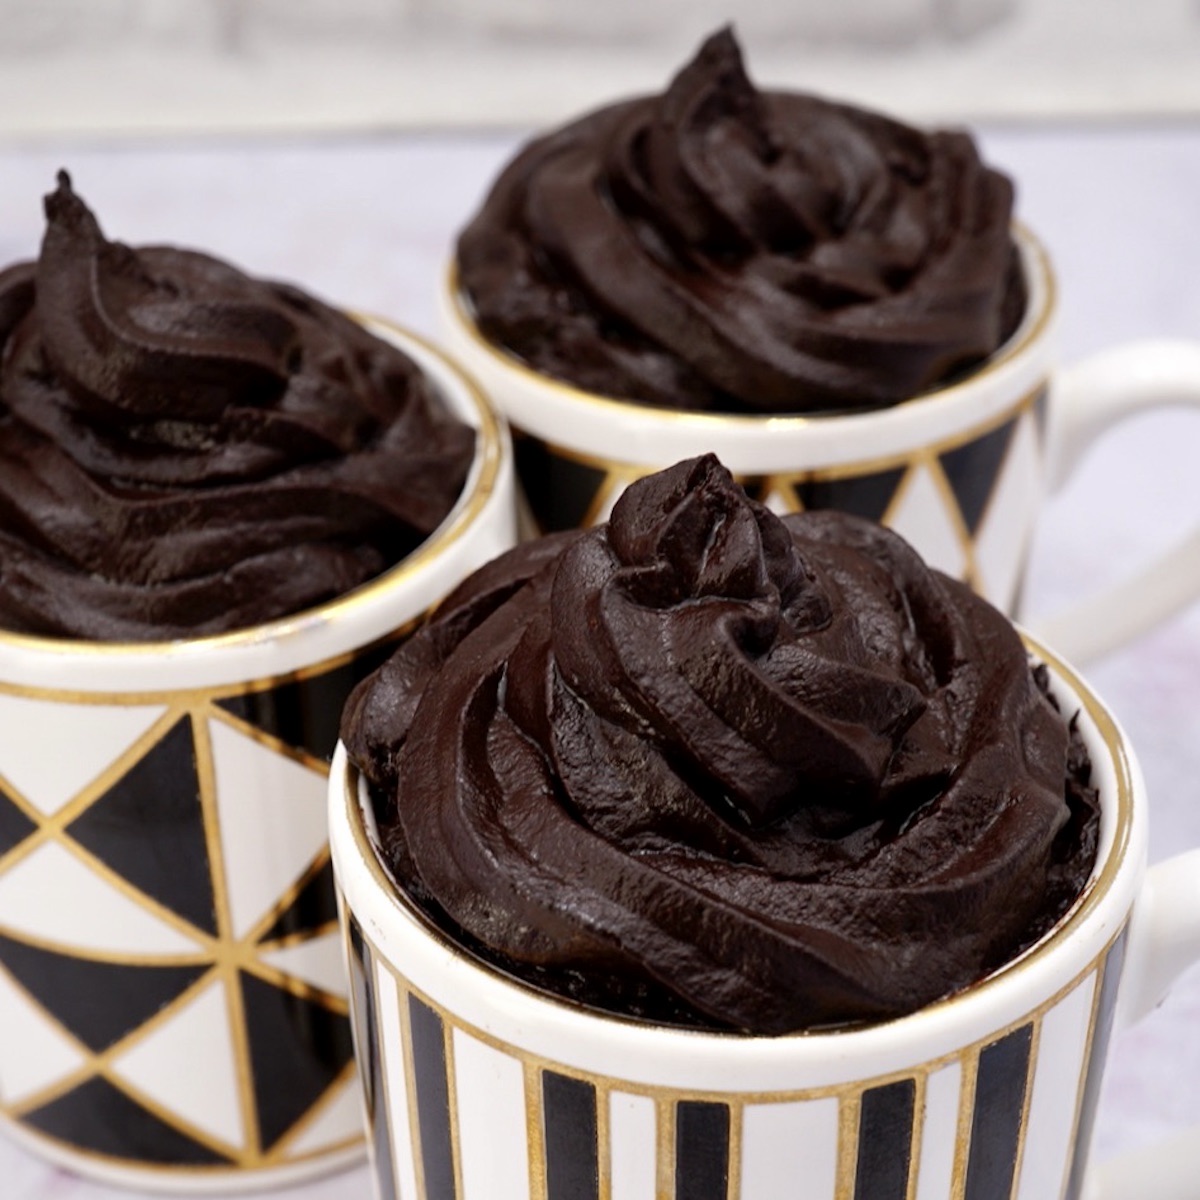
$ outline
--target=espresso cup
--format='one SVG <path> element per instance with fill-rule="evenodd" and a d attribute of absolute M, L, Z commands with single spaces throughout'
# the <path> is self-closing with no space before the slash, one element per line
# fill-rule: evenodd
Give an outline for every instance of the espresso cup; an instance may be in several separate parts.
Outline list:
<path fill-rule="evenodd" d="M 475 456 L 458 503 L 428 540 L 388 572 L 323 607 L 227 634 L 148 644 L 93 643 L 0 633 L 0 1127 L 33 1151 L 78 1173 L 127 1187 L 190 1192 L 237 1192 L 299 1180 L 359 1160 L 364 1144 L 326 826 L 327 775 L 344 698 L 446 592 L 516 539 L 511 449 L 505 427 L 462 374 L 424 342 L 376 323 L 367 324 L 406 352 L 433 382 L 450 409 L 477 430 Z"/>
<path fill-rule="evenodd" d="M 371 1157 L 379 1200 L 948 1200 L 1079 1200 L 1105 1181 L 1088 1177 L 1088 1150 L 1110 1035 L 1158 1001 L 1175 974 L 1200 955 L 1200 916 L 1192 896 L 1200 851 L 1146 871 L 1147 818 L 1145 786 L 1132 750 L 1112 715 L 1072 670 L 1031 642 L 1031 652 L 1050 667 L 1054 695 L 1065 713 L 1078 713 L 1102 803 L 1100 846 L 1094 871 L 1076 903 L 1041 941 L 981 982 L 903 1018 L 883 1023 L 777 1037 L 700 1032 L 615 1017 L 562 1000 L 504 975 L 465 952 L 407 902 L 381 865 L 367 788 L 339 746 L 330 779 L 331 844 L 352 983 L 352 1018 L 370 1125 Z M 1161 1154 L 1137 1190 L 1099 1192 L 1108 1200 L 1168 1195 L 1157 1187 L 1178 1165 Z"/>
<path fill-rule="evenodd" d="M 482 386 L 512 425 L 525 533 L 547 532 L 606 520 L 618 495 L 635 479 L 683 459 L 714 450 L 752 496 L 779 512 L 832 507 L 881 521 L 903 535 L 931 565 L 964 580 L 1010 616 L 1018 610 L 1034 527 L 1046 495 L 1062 485 L 1091 442 L 1122 418 L 1160 405 L 1200 405 L 1200 343 L 1161 340 L 1133 343 L 1064 370 L 1056 369 L 1056 288 L 1048 254 L 1029 230 L 1015 228 L 1029 294 L 1024 319 L 1006 344 L 970 375 L 893 407 L 845 414 L 769 416 L 682 412 L 594 395 L 536 372 L 479 332 L 452 265 L 439 293 L 440 321 L 445 344 Z M 1084 661 L 1145 631 L 1200 595 L 1200 532 L 1164 559 L 1123 584 L 1035 627 L 1072 661 Z"/>

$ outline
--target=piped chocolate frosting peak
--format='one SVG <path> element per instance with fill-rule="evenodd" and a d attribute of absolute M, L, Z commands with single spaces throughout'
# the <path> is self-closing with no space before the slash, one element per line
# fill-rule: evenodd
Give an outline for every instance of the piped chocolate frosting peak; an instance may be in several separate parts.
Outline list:
<path fill-rule="evenodd" d="M 1035 940 L 1079 894 L 1094 858 L 1098 814 L 1080 741 L 1051 702 L 1010 622 L 962 585 L 930 570 L 894 533 L 840 513 L 776 516 L 749 499 L 713 457 L 692 460 L 629 486 L 606 525 L 521 546 L 475 575 L 349 703 L 342 733 L 376 800 L 388 862 L 401 888 L 456 939 L 523 980 L 620 1014 L 768 1034 L 900 1015 L 975 982 Z"/>
<path fill-rule="evenodd" d="M 64 173 L 46 203 L 47 227 L 39 259 L 0 272 L 0 627 L 27 633 L 108 641 L 164 640 L 241 629 L 334 599 L 397 563 L 435 529 L 458 498 L 473 454 L 474 432 L 453 416 L 410 358 L 294 286 L 255 280 L 222 261 L 189 250 L 110 243 Z"/>
<path fill-rule="evenodd" d="M 483 336 L 543 373 L 596 393 L 670 408 L 755 413 L 842 411 L 889 405 L 924 392 L 987 358 L 1013 333 L 1025 305 L 1023 276 L 1010 229 L 1013 195 L 1008 178 L 982 164 L 971 136 L 960 132 L 924 132 L 877 114 L 795 92 L 759 92 L 748 79 L 734 35 L 727 28 L 711 36 L 663 93 L 617 103 L 534 140 L 508 165 L 457 244 L 459 281 Z"/>

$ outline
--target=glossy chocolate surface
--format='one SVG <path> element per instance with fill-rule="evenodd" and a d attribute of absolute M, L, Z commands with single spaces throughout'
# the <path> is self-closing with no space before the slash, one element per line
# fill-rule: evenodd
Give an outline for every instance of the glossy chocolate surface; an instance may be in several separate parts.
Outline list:
<path fill-rule="evenodd" d="M 1013 333 L 1025 305 L 1024 283 L 1010 229 L 1014 193 L 1008 178 L 982 163 L 973 139 L 961 131 L 924 132 L 877 114 L 803 94 L 757 90 L 747 77 L 734 36 L 727 29 L 712 36 L 663 93 L 619 102 L 533 140 L 505 169 L 457 244 L 458 278 L 482 335 L 540 372 L 598 394 L 673 408 L 751 413 L 842 411 L 889 405 L 910 398 L 969 369 L 994 352 Z"/>
<path fill-rule="evenodd" d="M 474 432 L 452 416 L 410 358 L 345 316 L 291 285 L 259 281 L 207 255 L 170 247 L 134 248 L 107 240 L 64 174 L 46 202 L 47 227 L 39 259 L 0 272 L 0 626 L 20 632 L 106 641 L 156 640 L 223 632 L 261 623 L 334 599 L 400 561 L 442 521 L 459 495 L 473 454 Z"/>
<path fill-rule="evenodd" d="M 521 546 L 478 572 L 447 600 L 431 622 L 350 699 L 342 734 L 374 791 L 388 865 L 406 894 L 467 947 L 529 982 L 610 1011 L 664 1021 L 769 1034 L 902 1015 L 972 983 L 1028 946 L 1063 913 L 1085 883 L 1094 859 L 1099 815 L 1086 752 L 1006 618 L 962 585 L 928 569 L 900 537 L 844 513 L 807 513 L 778 518 L 746 496 L 711 455 L 635 482 L 616 504 L 610 524 Z"/>

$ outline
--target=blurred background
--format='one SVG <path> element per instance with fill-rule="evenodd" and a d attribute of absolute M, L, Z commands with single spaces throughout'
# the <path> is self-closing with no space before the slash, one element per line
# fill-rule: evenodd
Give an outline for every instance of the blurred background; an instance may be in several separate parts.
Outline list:
<path fill-rule="evenodd" d="M 755 83 L 824 93 L 924 123 L 970 124 L 990 161 L 1016 179 L 1018 215 L 1044 238 L 1056 262 L 1061 294 L 1060 341 L 1065 362 L 1143 335 L 1200 338 L 1200 0 L 677 0 L 0 0 L 0 266 L 36 255 L 44 223 L 40 200 L 64 165 L 110 237 L 137 243 L 170 242 L 219 254 L 255 274 L 292 279 L 333 301 L 436 335 L 433 296 L 453 241 L 498 169 L 530 132 L 631 92 L 660 90 L 711 30 L 733 18 Z M 1200 422 L 1195 411 L 1140 417 L 1106 438 L 1051 506 L 1039 530 L 1025 611 L 1035 618 L 1124 573 L 1192 528 L 1200 511 Z M 1088 670 L 1139 748 L 1153 799 L 1152 857 L 1200 844 L 1200 605 Z M 1097 1136 L 1101 1156 L 1147 1144 L 1200 1118 L 1200 972 L 1192 972 L 1155 1016 L 1117 1043 Z M 0 1139 L 0 1191 L 23 1200 L 65 1196 L 51 1170 Z M 115 1194 L 79 1190 L 69 1195 L 108 1200 Z M 335 1181 L 322 1198 L 349 1194 Z"/>
<path fill-rule="evenodd" d="M 552 119 L 621 92 L 658 87 L 666 64 L 680 63 L 710 29 L 734 17 L 759 83 L 797 85 L 879 105 L 915 117 L 984 118 L 1195 114 L 1200 111 L 1200 0 L 739 0 L 415 0 L 0 0 L 0 133 L 370 129 L 459 124 L 530 124 Z"/>

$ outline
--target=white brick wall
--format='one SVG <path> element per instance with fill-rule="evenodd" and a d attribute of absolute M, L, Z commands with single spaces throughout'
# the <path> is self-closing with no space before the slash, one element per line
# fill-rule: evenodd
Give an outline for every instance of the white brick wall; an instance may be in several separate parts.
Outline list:
<path fill-rule="evenodd" d="M 541 125 L 622 93 L 658 88 L 706 34 L 735 12 L 753 76 L 762 83 L 809 88 L 922 119 L 1081 114 L 1200 114 L 1200 0 L 0 0 L 0 133 L 237 129 L 298 130 L 453 124 Z"/>
<path fill-rule="evenodd" d="M 715 27 L 727 21 L 735 11 L 742 36 L 780 38 L 790 41 L 813 39 L 847 45 L 888 46 L 984 26 L 1013 10 L 1017 0 L 814 0 L 740 0 L 736 5 L 724 0 L 464 0 L 414 0 L 420 11 L 442 30 L 564 39 L 599 38 L 613 42 L 645 37 L 664 38 L 681 24 Z"/>
<path fill-rule="evenodd" d="M 235 7 L 239 14 L 240 28 L 246 41 L 267 43 L 294 41 L 304 43 L 327 39 L 350 44 L 371 44 L 381 40 L 396 39 L 407 30 L 411 30 L 413 0 L 216 0 Z"/>
<path fill-rule="evenodd" d="M 368 0 L 0 0 L 3 29 L 0 52 L 52 52 L 119 39 L 145 45 L 176 44 L 222 51 L 243 48 L 248 40 L 333 39 L 345 42 L 369 42 L 377 37 L 437 29 L 443 36 L 472 40 L 496 34 L 552 38 L 566 44 L 593 37 L 617 43 L 646 37 L 665 38 L 681 25 L 715 27 L 735 13 L 742 34 L 878 46 L 978 30 L 1010 16 L 1021 0 L 767 0 L 621 0 Z"/>

